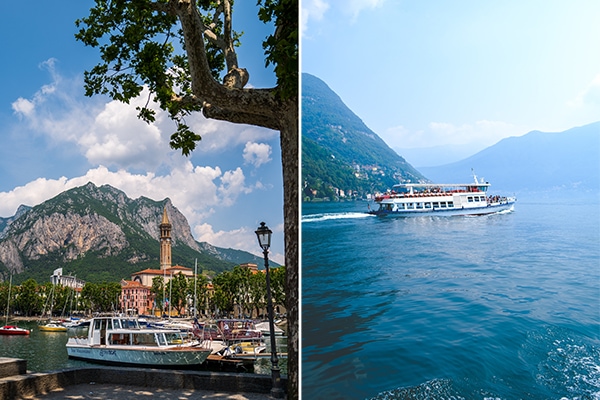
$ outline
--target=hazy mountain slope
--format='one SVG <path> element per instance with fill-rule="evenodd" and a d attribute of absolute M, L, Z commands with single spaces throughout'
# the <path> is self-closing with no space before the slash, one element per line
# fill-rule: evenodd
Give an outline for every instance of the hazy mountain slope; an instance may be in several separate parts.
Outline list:
<path fill-rule="evenodd" d="M 323 81 L 305 72 L 302 76 L 302 176 L 305 186 L 304 194 L 310 197 L 312 191 L 326 191 L 328 187 L 369 193 L 378 190 L 384 190 L 401 181 L 422 181 L 427 179 L 394 151 L 376 134 L 363 123 Z"/>
<path fill-rule="evenodd" d="M 538 190 L 559 189 L 600 190 L 600 122 L 598 122 L 556 133 L 548 133 L 537 131 L 532 131 L 523 136 L 506 138 L 476 154 L 461 161 L 438 167 L 420 168 L 422 172 L 435 182 L 448 182 L 465 181 L 470 175 L 471 168 L 474 168 L 476 173 L 491 183 L 495 189 L 512 190 Z"/>

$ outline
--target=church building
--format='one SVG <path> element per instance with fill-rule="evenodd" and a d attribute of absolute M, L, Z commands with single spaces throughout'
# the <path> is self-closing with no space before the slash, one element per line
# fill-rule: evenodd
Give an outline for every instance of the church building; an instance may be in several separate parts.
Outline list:
<path fill-rule="evenodd" d="M 154 300 L 151 292 L 152 282 L 155 277 L 159 276 L 164 279 L 166 285 L 172 277 L 180 273 L 187 277 L 193 278 L 194 274 L 193 269 L 177 265 L 172 266 L 172 243 L 171 232 L 172 226 L 169 221 L 166 208 L 165 206 L 160 226 L 160 269 L 146 269 L 132 274 L 131 281 L 122 280 L 121 306 L 122 310 L 139 314 L 147 314 L 152 312 Z"/>

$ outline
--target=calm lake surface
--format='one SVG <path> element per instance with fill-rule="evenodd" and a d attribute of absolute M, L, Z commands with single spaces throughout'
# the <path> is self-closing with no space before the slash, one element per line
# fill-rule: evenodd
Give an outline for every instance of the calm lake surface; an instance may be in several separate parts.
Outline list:
<path fill-rule="evenodd" d="M 519 195 L 514 212 L 478 217 L 447 217 L 383 218 L 366 215 L 367 202 L 302 204 L 302 396 L 307 399 L 600 399 L 600 201 L 597 193 L 576 199 L 567 197 L 555 198 L 551 194 Z"/>
<path fill-rule="evenodd" d="M 87 328 L 70 329 L 66 332 L 42 332 L 37 329 L 37 322 L 19 322 L 12 321 L 11 324 L 30 329 L 30 336 L 6 336 L 0 335 L 0 357 L 18 358 L 27 360 L 27 370 L 33 372 L 45 372 L 69 368 L 78 368 L 94 366 L 98 366 L 98 364 L 89 363 L 85 361 L 68 358 L 66 347 L 68 336 L 87 336 Z M 254 372 L 258 374 L 271 374 L 271 368 L 270 357 L 256 361 Z M 287 351 L 287 337 L 277 337 L 277 344 L 278 352 Z M 282 374 L 287 373 L 287 359 L 279 357 L 279 365 Z M 267 336 L 266 340 L 267 352 L 270 348 L 270 342 Z"/>

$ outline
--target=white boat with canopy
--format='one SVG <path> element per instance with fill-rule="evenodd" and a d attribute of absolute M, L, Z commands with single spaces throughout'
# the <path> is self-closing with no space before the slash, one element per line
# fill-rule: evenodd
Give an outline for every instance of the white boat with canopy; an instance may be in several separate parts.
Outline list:
<path fill-rule="evenodd" d="M 204 363 L 210 353 L 210 349 L 203 348 L 197 340 L 190 340 L 187 334 L 177 331 L 165 329 L 145 329 L 141 327 L 137 319 L 126 317 L 96 317 L 91 320 L 87 337 L 70 337 L 66 345 L 68 356 L 89 361 L 121 365 L 183 368 L 197 366 Z"/>
<path fill-rule="evenodd" d="M 491 184 L 482 180 L 479 181 L 474 174 L 474 183 L 458 184 L 408 183 L 394 185 L 392 190 L 386 193 L 375 196 L 375 202 L 379 207 L 373 210 L 368 213 L 379 216 L 413 216 L 436 215 L 448 216 L 469 215 L 485 215 L 513 209 L 516 197 L 491 196 L 486 193 Z"/>

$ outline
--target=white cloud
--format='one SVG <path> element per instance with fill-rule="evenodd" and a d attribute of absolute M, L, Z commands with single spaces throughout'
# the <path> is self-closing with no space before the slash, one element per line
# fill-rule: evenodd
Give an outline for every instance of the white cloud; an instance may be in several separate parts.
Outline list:
<path fill-rule="evenodd" d="M 233 146 L 243 145 L 248 142 L 253 142 L 272 139 L 278 135 L 277 131 L 267 129 L 248 125 L 237 125 L 215 120 L 209 120 L 199 113 L 197 113 L 188 118 L 189 126 L 202 137 L 201 144 L 195 151 L 198 153 L 213 152 L 219 152 L 228 150 Z"/>
<path fill-rule="evenodd" d="M 117 166 L 121 168 L 134 167 L 149 169 L 154 169 L 158 166 L 168 161 L 167 155 L 168 151 L 168 139 L 163 137 L 159 128 L 156 124 L 148 124 L 138 119 L 135 107 L 144 105 L 142 98 L 148 93 L 144 91 L 142 95 L 129 104 L 113 101 L 107 103 L 85 130 L 81 136 L 76 139 L 78 144 L 91 164 L 96 165 L 100 164 Z"/>
<path fill-rule="evenodd" d="M 243 151 L 243 157 L 246 163 L 254 165 L 256 168 L 263 164 L 267 163 L 271 160 L 270 156 L 272 152 L 271 146 L 267 144 L 263 143 L 259 143 L 247 142 Z"/>
<path fill-rule="evenodd" d="M 195 226 L 194 231 L 194 235 L 199 242 L 206 242 L 218 247 L 227 248 L 241 249 L 252 253 L 256 253 L 256 249 L 258 245 L 255 233 L 255 228 L 246 227 L 230 231 L 214 231 L 212 226 L 205 224 L 200 224 Z M 283 253 L 269 252 L 269 258 L 280 264 L 284 264 L 285 257 Z M 270 227 L 274 233 L 283 233 L 283 224 L 274 228 Z"/>
<path fill-rule="evenodd" d="M 258 253 L 253 227 L 242 227 L 228 231 L 213 232 L 213 227 L 205 222 L 206 218 L 221 209 L 231 207 L 240 194 L 252 192 L 253 188 L 246 187 L 243 171 L 239 168 L 232 171 L 222 171 L 217 167 L 194 167 L 187 161 L 183 168 L 173 169 L 167 176 L 157 176 L 153 173 L 135 174 L 123 170 L 111 171 L 103 166 L 89 170 L 85 175 L 69 179 L 65 177 L 50 179 L 41 178 L 7 192 L 0 192 L 0 216 L 13 216 L 20 204 L 34 206 L 54 197 L 62 192 L 85 184 L 90 181 L 99 186 L 107 184 L 122 190 L 131 198 L 145 196 L 152 199 L 159 200 L 169 197 L 177 208 L 186 216 L 196 239 L 221 247 L 245 250 L 254 254 Z M 281 264 L 284 258 L 282 254 L 274 254 L 272 258 Z M 184 181 L 185 187 L 181 186 Z"/>
<path fill-rule="evenodd" d="M 352 23 L 356 22 L 361 12 L 365 10 L 378 8 L 383 5 L 386 0 L 327 0 L 307 0 L 302 2 L 301 7 L 301 33 L 306 38 L 310 22 L 320 22 L 325 20 L 327 11 L 332 9 L 334 13 L 347 15 Z"/>
<path fill-rule="evenodd" d="M 579 93 L 576 98 L 570 101 L 568 105 L 573 108 L 582 108 L 588 106 L 593 106 L 598 107 L 600 104 L 600 72 L 593 79 L 586 87 L 586 88 Z"/>
<path fill-rule="evenodd" d="M 197 226 L 213 227 L 206 222 L 209 217 L 215 225 L 223 223 L 229 227 L 219 232 L 224 241 L 213 244 L 257 253 L 253 228 L 244 228 L 248 218 L 236 218 L 235 214 L 247 208 L 237 208 L 233 214 L 231 208 L 240 197 L 259 190 L 272 189 L 272 183 L 262 183 L 262 177 L 249 184 L 241 166 L 234 165 L 238 157 L 241 165 L 243 155 L 247 162 L 257 167 L 270 160 L 271 146 L 261 143 L 277 138 L 278 132 L 262 128 L 205 119 L 200 112 L 188 117 L 186 122 L 203 137 L 195 152 L 194 160 L 202 160 L 202 155 L 220 153 L 227 167 L 217 165 L 195 166 L 177 150 L 171 150 L 168 143 L 174 124 L 163 111 L 157 111 L 156 123 L 148 124 L 138 119 L 135 107 L 146 103 L 147 91 L 127 104 L 108 100 L 104 97 L 85 98 L 81 92 L 82 83 L 80 79 L 64 79 L 54 69 L 55 61 L 51 59 L 42 65 L 50 71 L 52 81 L 28 98 L 19 97 L 12 105 L 14 111 L 21 119 L 16 129 L 43 136 L 53 147 L 72 142 L 92 166 L 83 176 L 54 179 L 41 178 L 0 194 L 0 216 L 12 216 L 20 204 L 36 205 L 74 187 L 81 186 L 90 181 L 98 185 L 109 184 L 125 192 L 131 198 L 143 196 L 158 200 L 169 197 L 187 218 L 193 232 L 198 231 Z M 246 246 L 238 247 L 227 239 L 241 235 L 244 229 L 251 233 Z M 223 214 L 222 221 L 215 221 L 215 216 Z M 229 226 L 243 226 L 230 231 Z"/>
<path fill-rule="evenodd" d="M 424 129 L 417 131 L 412 131 L 402 126 L 391 127 L 382 134 L 382 137 L 391 148 L 424 148 L 445 145 L 462 145 L 467 144 L 483 148 L 493 145 L 503 138 L 511 136 L 519 136 L 528 132 L 527 128 L 500 121 L 494 121 L 483 120 L 472 123 L 458 125 L 441 122 L 432 122 Z"/>
<path fill-rule="evenodd" d="M 52 82 L 38 90 L 30 99 L 18 98 L 12 105 L 13 110 L 27 122 L 29 128 L 37 134 L 45 135 L 57 143 L 66 142 L 75 143 L 91 165 L 105 165 L 119 169 L 135 168 L 156 171 L 162 166 L 181 163 L 180 158 L 172 157 L 180 152 L 169 149 L 170 134 L 176 129 L 174 123 L 153 102 L 148 105 L 156 110 L 156 123 L 149 124 L 137 118 L 137 106 L 145 106 L 148 98 L 148 91 L 144 90 L 138 98 L 133 99 L 127 104 L 98 97 L 92 100 L 83 97 L 81 93 L 82 81 L 64 79 L 54 69 L 54 59 L 42 64 L 51 74 Z M 196 113 L 186 119 L 191 128 L 202 136 L 202 140 L 195 153 L 227 151 L 236 146 L 241 146 L 248 142 L 273 139 L 279 132 L 254 126 L 238 125 L 204 118 L 201 113 Z"/>
<path fill-rule="evenodd" d="M 23 98 L 19 98 L 14 102 L 12 104 L 12 108 L 17 114 L 21 114 L 22 116 L 29 117 L 32 113 L 34 111 L 35 105 L 33 102 Z"/>
<path fill-rule="evenodd" d="M 343 7 L 347 7 L 347 11 L 352 15 L 352 20 L 355 21 L 363 10 L 372 9 L 382 6 L 385 0 L 352 0 L 342 3 Z"/>
<path fill-rule="evenodd" d="M 301 32 L 303 36 L 308 29 L 308 25 L 311 20 L 321 21 L 323 19 L 326 12 L 330 7 L 328 2 L 323 0 L 307 0 L 301 2 Z"/>

